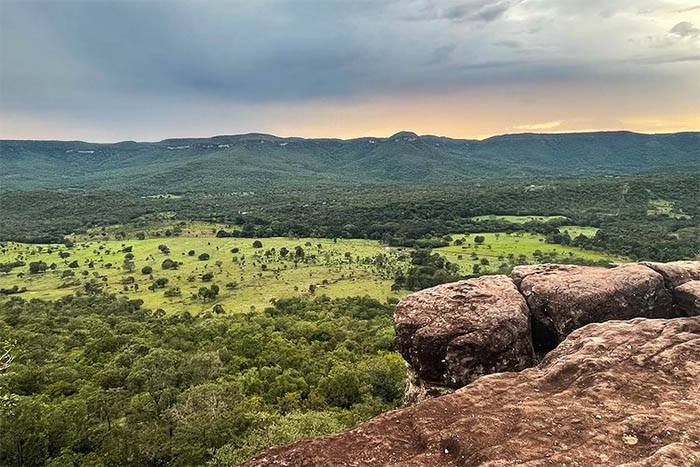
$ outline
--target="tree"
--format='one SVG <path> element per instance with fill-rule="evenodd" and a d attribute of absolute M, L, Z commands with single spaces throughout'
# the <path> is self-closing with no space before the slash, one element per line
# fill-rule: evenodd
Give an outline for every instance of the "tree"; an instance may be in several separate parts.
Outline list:
<path fill-rule="evenodd" d="M 263 245 L 261 241 L 259 240 L 255 240 L 252 245 L 254 249 L 255 248 L 258 249 L 263 247 Z"/>
<path fill-rule="evenodd" d="M 135 269 L 135 263 L 132 261 L 128 259 L 125 259 L 122 266 L 123 269 L 128 272 L 133 272 Z"/>
<path fill-rule="evenodd" d="M 160 244 L 158 247 L 159 251 L 166 255 L 170 253 L 170 249 L 165 245 L 164 244 Z"/>
<path fill-rule="evenodd" d="M 149 275 L 152 274 L 153 270 L 151 266 L 145 266 L 141 269 L 141 273 L 145 275 Z"/>
<path fill-rule="evenodd" d="M 210 259 L 210 255 L 207 253 L 201 253 L 198 257 L 199 260 L 202 261 L 206 261 Z"/>
<path fill-rule="evenodd" d="M 164 260 L 161 265 L 162 269 L 177 269 L 178 265 L 176 262 L 169 258 L 165 260 Z"/>
<path fill-rule="evenodd" d="M 201 287 L 198 291 L 198 297 L 204 301 L 211 301 L 215 299 L 219 292 L 219 288 L 216 284 L 212 284 L 209 288 L 205 287 Z"/>
<path fill-rule="evenodd" d="M 482 235 L 476 235 L 474 238 L 474 242 L 477 244 L 483 244 L 485 241 L 485 237 Z"/>
<path fill-rule="evenodd" d="M 279 252 L 281 257 L 286 257 L 290 251 L 285 247 L 284 246 L 280 248 Z"/>
<path fill-rule="evenodd" d="M 37 261 L 39 262 L 30 262 L 29 265 L 29 273 L 32 274 L 37 274 L 45 272 L 48 268 L 48 266 L 45 262 L 41 261 Z"/>
<path fill-rule="evenodd" d="M 187 256 L 194 256 L 195 254 L 195 250 L 189 250 L 187 254 L 189 255 Z"/>

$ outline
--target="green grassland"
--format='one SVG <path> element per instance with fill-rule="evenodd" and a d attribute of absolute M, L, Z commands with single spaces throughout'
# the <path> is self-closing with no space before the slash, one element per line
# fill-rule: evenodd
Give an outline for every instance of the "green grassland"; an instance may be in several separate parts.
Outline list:
<path fill-rule="evenodd" d="M 374 240 L 272 237 L 258 239 L 263 247 L 255 248 L 253 238 L 217 238 L 215 233 L 226 225 L 191 222 L 160 221 L 146 225 L 120 226 L 93 229 L 82 235 L 71 237 L 75 245 L 5 243 L 0 250 L 0 263 L 6 264 L 21 260 L 25 264 L 0 274 L 0 289 L 27 288 L 20 296 L 27 298 L 55 299 L 75 292 L 86 293 L 86 286 L 129 298 L 143 300 L 146 307 L 168 311 L 186 310 L 197 314 L 219 303 L 227 313 L 263 309 L 276 299 L 298 296 L 326 295 L 332 298 L 367 295 L 382 301 L 399 298 L 408 293 L 402 290 L 392 291 L 391 286 L 397 273 L 405 273 L 410 266 L 410 249 L 388 247 Z M 454 234 L 452 245 L 434 250 L 459 266 L 460 274 L 508 273 L 514 265 L 541 262 L 610 262 L 625 261 L 622 257 L 562 245 L 545 243 L 543 236 L 529 233 L 486 233 L 469 235 Z M 210 288 L 214 283 L 220 289 L 216 297 L 200 296 L 200 287 Z M 30 274 L 30 263 L 41 261 L 49 267 L 45 272 Z M 594 234 L 595 228 L 568 226 L 570 233 Z M 167 259 L 177 262 L 177 269 L 165 269 L 162 264 Z M 480 245 L 474 241 L 477 235 L 485 239 Z M 158 248 L 164 244 L 168 250 L 166 254 Z M 303 255 L 297 255 L 296 247 L 303 249 Z M 209 255 L 208 259 L 199 259 L 202 253 Z M 148 266 L 152 271 L 141 271 Z M 129 254 L 134 256 L 125 263 Z"/>
<path fill-rule="evenodd" d="M 94 279 L 108 292 L 144 300 L 145 306 L 153 309 L 162 308 L 167 311 L 186 309 L 194 313 L 209 309 L 216 303 L 233 312 L 264 308 L 275 298 L 320 294 L 336 297 L 368 295 L 381 300 L 401 296 L 389 289 L 398 268 L 406 267 L 399 259 L 402 254 L 398 249 L 387 249 L 375 241 L 314 239 L 262 238 L 263 248 L 253 248 L 254 239 L 182 236 L 167 238 L 148 238 L 144 240 L 114 240 L 77 243 L 71 249 L 60 245 L 32 245 L 9 243 L 1 250 L 0 263 L 22 260 L 27 265 L 0 276 L 0 288 L 27 287 L 24 298 L 54 299 L 83 289 L 85 282 Z M 219 293 L 215 300 L 207 301 L 196 297 L 199 287 L 209 287 L 213 284 L 219 285 Z M 56 269 L 37 274 L 28 274 L 29 262 L 44 261 L 47 265 L 56 264 Z M 133 271 L 124 270 L 125 248 L 132 246 Z M 177 269 L 163 269 L 162 262 L 169 258 L 179 263 Z M 161 278 L 169 280 L 164 287 L 148 290 L 154 281 Z M 299 245 L 304 251 L 304 258 L 295 257 L 295 249 Z M 171 251 L 166 255 L 157 248 L 162 243 Z M 290 251 L 284 259 L 279 253 L 284 246 Z M 65 270 L 75 272 L 75 277 L 62 277 Z M 205 282 L 202 276 L 211 272 L 214 278 Z M 145 267 L 152 267 L 152 273 L 144 274 L 140 271 Z M 72 260 L 80 263 L 78 268 L 68 268 Z M 198 259 L 203 252 L 209 255 L 208 261 Z M 64 259 L 59 257 L 59 252 L 67 252 L 71 255 Z M 230 251 L 235 248 L 240 249 L 236 254 Z M 17 274 L 20 270 L 25 273 L 21 277 Z M 236 284 L 231 289 L 225 285 Z"/>
<path fill-rule="evenodd" d="M 521 216 L 511 215 L 484 215 L 472 217 L 470 219 L 481 222 L 486 221 L 500 221 L 518 224 L 523 224 L 527 222 L 548 222 L 558 220 L 567 220 L 567 218 L 563 216 L 547 216 L 525 215 Z"/>
<path fill-rule="evenodd" d="M 234 231 L 237 227 L 228 224 L 196 221 L 178 221 L 170 219 L 161 219 L 156 221 L 144 220 L 136 223 L 125 225 L 118 224 L 88 229 L 86 233 L 66 236 L 74 242 L 85 242 L 97 240 L 111 240 L 136 239 L 140 233 L 149 238 L 155 238 L 182 237 L 207 238 L 214 237 L 219 230 Z"/>
<path fill-rule="evenodd" d="M 647 216 L 664 216 L 676 219 L 688 219 L 691 217 L 676 208 L 675 203 L 672 201 L 661 199 L 649 200 L 649 208 L 647 211 Z"/>
<path fill-rule="evenodd" d="M 472 274 L 474 265 L 479 265 L 480 273 L 489 273 L 508 272 L 513 265 L 529 263 L 552 262 L 564 263 L 569 262 L 581 262 L 610 263 L 626 261 L 623 257 L 596 251 L 585 250 L 577 247 L 545 243 L 543 236 L 530 233 L 484 233 L 480 234 L 467 235 L 455 234 L 450 237 L 454 240 L 452 245 L 434 250 L 459 266 L 462 274 Z M 483 237 L 484 241 L 479 244 L 474 241 L 477 236 Z M 485 260 L 489 263 L 484 265 L 481 260 Z"/>
<path fill-rule="evenodd" d="M 590 238 L 594 237 L 599 229 L 595 227 L 587 226 L 563 225 L 558 228 L 561 233 L 568 232 L 570 237 L 573 239 L 580 235 Z"/>

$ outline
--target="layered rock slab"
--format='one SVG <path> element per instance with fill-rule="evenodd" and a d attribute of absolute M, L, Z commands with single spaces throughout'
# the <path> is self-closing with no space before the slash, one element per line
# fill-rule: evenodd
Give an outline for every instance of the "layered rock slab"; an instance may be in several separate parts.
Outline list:
<path fill-rule="evenodd" d="M 645 262 L 639 263 L 656 271 L 662 275 L 667 282 L 670 288 L 675 288 L 689 281 L 696 280 L 700 280 L 700 261 L 675 261 L 673 262 L 664 263 L 654 262 Z"/>
<path fill-rule="evenodd" d="M 483 377 L 453 394 L 429 400 L 416 406 L 387 413 L 342 434 L 299 441 L 290 445 L 272 449 L 246 465 L 253 466 L 432 466 L 459 465 L 463 466 L 560 465 L 695 466 L 700 464 L 700 317 L 663 320 L 638 319 L 591 324 L 575 331 L 536 367 L 517 373 L 502 373 Z"/>
<path fill-rule="evenodd" d="M 521 370 L 534 364 L 534 354 L 531 342 L 530 317 L 526 302 L 511 280 L 504 275 L 481 277 L 438 286 L 409 295 L 398 304 L 394 316 L 397 344 L 401 353 L 423 383 L 450 388 L 459 388 L 483 375 L 496 372 Z"/>
<path fill-rule="evenodd" d="M 656 318 L 668 318 L 676 316 L 671 292 L 666 286 L 664 277 L 653 269 L 644 265 L 632 263 L 610 268 L 549 264 L 516 267 L 513 271 L 513 279 L 526 299 L 532 315 L 532 339 L 536 349 L 550 350 L 573 331 L 587 324 L 619 319 L 629 319 L 637 317 Z"/>

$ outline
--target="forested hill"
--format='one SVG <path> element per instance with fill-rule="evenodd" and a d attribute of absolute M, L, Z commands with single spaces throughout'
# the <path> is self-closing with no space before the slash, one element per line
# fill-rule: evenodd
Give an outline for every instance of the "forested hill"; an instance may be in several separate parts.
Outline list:
<path fill-rule="evenodd" d="M 284 138 L 262 134 L 252 134 L 206 138 L 170 139 L 154 143 L 123 142 L 112 144 L 98 144 L 75 141 L 32 141 L 0 140 L 0 188 L 8 189 L 57 188 L 61 189 L 126 188 L 145 194 L 197 191 L 237 190 L 276 186 L 303 186 L 451 182 L 490 178 L 542 176 L 572 176 L 595 173 L 608 174 L 624 174 L 665 169 L 700 169 L 700 132 L 651 135 L 628 132 L 608 132 L 553 134 L 515 134 L 492 137 L 484 140 L 465 140 L 401 132 L 388 138 L 324 139 Z"/>

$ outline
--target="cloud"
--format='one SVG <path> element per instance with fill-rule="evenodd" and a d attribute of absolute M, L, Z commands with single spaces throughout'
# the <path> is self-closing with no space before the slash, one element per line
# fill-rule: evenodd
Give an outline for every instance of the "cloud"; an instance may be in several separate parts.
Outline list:
<path fill-rule="evenodd" d="M 560 121 L 541 122 L 541 123 L 528 124 L 513 126 L 514 129 L 519 130 L 531 131 L 536 130 L 547 130 L 555 128 L 560 126 L 564 122 L 560 120 Z"/>
<path fill-rule="evenodd" d="M 672 93 L 698 96 L 697 75 L 697 28 L 694 13 L 677 13 L 678 9 L 692 7 L 693 0 L 397 0 L 269 0 L 192 2 L 184 0 L 153 0 L 146 2 L 96 2 L 92 0 L 0 0 L 0 126 L 21 116 L 34 121 L 74 122 L 78 128 L 107 128 L 111 133 L 136 128 L 167 128 L 167 122 L 176 121 L 219 128 L 221 115 L 235 115 L 230 133 L 239 128 L 253 130 L 247 116 L 255 114 L 262 123 L 272 107 L 312 115 L 318 103 L 334 102 L 339 113 L 361 101 L 411 100 L 420 97 L 435 103 L 467 92 L 506 102 L 541 101 L 553 86 L 567 88 L 572 96 L 585 84 L 590 89 L 633 88 L 642 96 Z M 502 123 L 505 129 L 520 121 L 549 121 L 556 117 L 537 114 Z M 590 100 L 606 99 L 627 105 L 633 98 L 590 93 Z M 503 106 L 499 111 L 512 116 L 514 107 Z M 663 63 L 676 63 L 667 67 L 637 66 Z"/>
<path fill-rule="evenodd" d="M 480 1 L 459 4 L 446 8 L 440 17 L 454 21 L 474 21 L 491 22 L 503 16 L 510 8 L 523 0 L 501 0 L 499 1 Z"/>
<path fill-rule="evenodd" d="M 664 56 L 658 56 L 640 57 L 634 58 L 627 60 L 628 63 L 632 63 L 642 65 L 656 65 L 680 63 L 689 62 L 695 62 L 700 61 L 700 55 L 696 55 L 674 56 L 662 55 Z"/>
<path fill-rule="evenodd" d="M 683 21 L 675 25 L 669 32 L 669 33 L 677 35 L 681 37 L 690 37 L 694 38 L 700 36 L 700 29 L 693 26 L 693 24 L 687 21 Z"/>
<path fill-rule="evenodd" d="M 493 42 L 493 45 L 501 47 L 505 47 L 513 49 L 518 49 L 523 47 L 522 43 L 518 41 L 514 40 L 501 40 L 503 41 L 499 41 Z"/>

